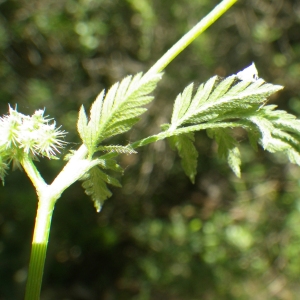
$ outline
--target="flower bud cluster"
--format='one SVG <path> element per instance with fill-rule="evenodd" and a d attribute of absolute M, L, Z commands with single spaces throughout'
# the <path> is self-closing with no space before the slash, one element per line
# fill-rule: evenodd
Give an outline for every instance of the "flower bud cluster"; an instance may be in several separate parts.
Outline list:
<path fill-rule="evenodd" d="M 50 158 L 55 158 L 55 154 L 59 153 L 59 149 L 66 143 L 60 139 L 65 136 L 65 132 L 55 128 L 55 122 L 50 123 L 51 120 L 44 116 L 44 110 L 37 110 L 31 117 L 20 113 L 15 109 L 9 107 L 9 114 L 0 118 L 0 178 L 3 179 L 9 164 L 12 160 L 16 165 L 21 160 L 24 154 L 28 154 L 33 160 L 38 156 L 44 156 Z"/>

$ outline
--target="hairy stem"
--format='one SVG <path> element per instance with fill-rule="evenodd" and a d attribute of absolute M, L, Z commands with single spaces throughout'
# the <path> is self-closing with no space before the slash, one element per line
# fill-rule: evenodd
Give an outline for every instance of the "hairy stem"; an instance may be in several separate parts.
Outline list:
<path fill-rule="evenodd" d="M 179 54 L 190 44 L 203 32 L 211 25 L 228 10 L 231 6 L 237 2 L 237 0 L 223 0 L 220 4 L 215 7 L 211 12 L 198 23 L 187 33 L 175 44 L 155 63 L 149 70 L 145 75 L 145 77 L 151 74 L 159 73 L 166 68 L 167 65 Z"/>

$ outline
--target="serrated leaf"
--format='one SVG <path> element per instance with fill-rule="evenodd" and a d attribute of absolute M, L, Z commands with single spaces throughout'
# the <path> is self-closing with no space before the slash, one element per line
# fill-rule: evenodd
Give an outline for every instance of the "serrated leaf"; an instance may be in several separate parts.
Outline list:
<path fill-rule="evenodd" d="M 219 99 L 226 94 L 231 87 L 235 81 L 235 76 L 230 76 L 221 81 L 220 82 L 217 86 L 212 92 L 209 97 L 209 101 L 215 101 Z"/>
<path fill-rule="evenodd" d="M 211 78 L 204 84 L 200 85 L 196 94 L 196 95 L 192 101 L 191 105 L 193 109 L 199 108 L 200 106 L 208 100 L 209 96 L 219 82 L 221 77 L 215 76 Z"/>
<path fill-rule="evenodd" d="M 95 166 L 89 170 L 87 178 L 83 183 L 82 185 L 85 190 L 85 193 L 90 196 L 92 200 L 97 211 L 97 212 L 101 212 L 100 211 L 104 202 L 107 198 L 111 197 L 112 193 L 111 192 L 107 187 L 107 183 L 120 187 L 121 185 L 118 180 L 106 174 L 99 169 L 99 167 Z"/>
<path fill-rule="evenodd" d="M 257 86 L 257 83 L 251 83 L 243 90 L 233 94 L 230 89 L 220 98 L 218 100 L 212 99 L 211 102 L 209 97 L 207 101 L 196 110 L 188 110 L 187 115 L 182 119 L 182 123 L 200 123 L 207 120 L 207 116 L 213 114 L 217 115 L 217 117 L 211 118 L 210 121 L 216 120 L 217 121 L 221 121 L 227 118 L 229 114 L 232 119 L 232 117 L 239 118 L 241 113 L 245 114 L 246 111 L 252 112 L 254 107 L 255 111 L 259 106 L 259 104 L 264 104 L 268 96 L 282 88 L 281 86 L 277 86 L 266 84 L 262 81 L 261 86 Z"/>
<path fill-rule="evenodd" d="M 123 172 L 123 169 L 119 164 L 118 165 L 114 159 L 97 159 L 98 165 L 103 169 L 107 169 L 112 170 L 118 172 Z"/>
<path fill-rule="evenodd" d="M 88 122 L 84 107 L 83 108 L 83 104 L 80 109 L 77 124 L 77 128 L 79 135 L 83 142 L 85 141 L 88 130 L 87 128 L 87 124 Z"/>
<path fill-rule="evenodd" d="M 161 74 L 157 74 L 150 77 L 145 80 L 140 73 L 133 77 L 130 76 L 122 80 L 119 85 L 115 85 L 112 92 L 110 90 L 105 98 L 103 106 L 106 108 L 101 116 L 101 133 L 98 142 L 110 136 L 115 132 L 122 133 L 128 130 L 140 119 L 136 118 L 146 111 L 146 109 L 139 107 L 146 104 L 153 99 L 147 95 L 155 88 L 158 81 L 161 77 Z M 121 130 L 118 129 L 122 126 Z"/>
<path fill-rule="evenodd" d="M 118 180 L 111 176 L 105 173 L 99 169 L 98 176 L 105 182 L 114 186 L 118 187 L 122 187 L 122 186 Z"/>
<path fill-rule="evenodd" d="M 131 118 L 133 119 L 122 120 L 124 121 L 119 121 L 114 123 L 113 126 L 106 128 L 106 133 L 105 131 L 106 136 L 112 137 L 113 136 L 126 132 L 131 129 L 134 124 L 140 119 L 136 118 Z"/>
<path fill-rule="evenodd" d="M 251 128 L 250 127 L 248 131 L 247 129 L 248 137 L 250 144 L 255 151 L 259 150 L 258 149 L 258 143 L 260 136 L 257 130 L 254 130 Z"/>
<path fill-rule="evenodd" d="M 241 163 L 240 152 L 237 146 L 237 142 L 236 141 L 231 135 L 228 130 L 229 129 L 218 128 L 217 129 L 213 129 L 207 130 L 208 134 L 209 137 L 215 139 L 218 145 L 218 153 L 220 157 L 226 158 L 229 165 L 237 177 L 240 177 L 240 167 Z"/>
<path fill-rule="evenodd" d="M 95 101 L 93 103 L 90 110 L 90 120 L 88 124 L 89 134 L 89 141 L 88 143 L 89 147 L 89 152 L 92 153 L 94 152 L 96 144 L 97 144 L 98 137 L 100 133 L 100 124 L 102 105 L 103 105 L 104 91 L 102 91 L 97 97 Z"/>
<path fill-rule="evenodd" d="M 282 110 L 274 110 L 278 107 L 275 105 L 266 105 L 268 106 L 264 106 L 259 112 L 259 115 L 267 119 L 271 122 L 272 122 L 273 126 L 285 131 L 291 132 L 296 135 L 300 136 L 300 120 L 296 118 L 297 117 Z"/>
<path fill-rule="evenodd" d="M 227 159 L 229 165 L 231 169 L 232 169 L 236 176 L 240 178 L 241 176 L 240 165 L 241 167 L 241 157 L 240 152 L 238 147 L 234 147 L 228 150 Z"/>
<path fill-rule="evenodd" d="M 104 91 L 102 91 L 97 97 L 95 101 L 93 103 L 90 110 L 90 118 L 89 125 L 92 126 L 96 126 L 99 124 L 100 124 L 102 106 L 103 106 Z M 94 123 L 93 124 L 93 125 L 90 124 Z"/>
<path fill-rule="evenodd" d="M 147 138 L 138 143 L 134 143 L 135 147 L 167 137 L 171 141 L 174 141 L 170 145 L 176 148 L 176 135 L 182 135 L 199 130 L 208 129 L 208 134 L 211 138 L 215 138 L 219 146 L 218 151 L 220 156 L 226 157 L 230 166 L 237 176 L 240 176 L 240 153 L 235 140 L 229 133 L 227 128 L 240 126 L 247 131 L 250 143 L 256 151 L 258 143 L 266 150 L 270 152 L 281 152 L 285 153 L 291 162 L 296 163 L 300 165 L 300 120 L 284 111 L 280 110 L 276 110 L 276 105 L 266 105 L 267 98 L 271 95 L 284 87 L 267 83 L 263 79 L 258 78 L 257 71 L 253 63 L 251 66 L 235 75 L 230 76 L 224 79 L 214 76 L 205 83 L 200 85 L 195 95 L 192 95 L 193 84 L 189 85 L 176 99 L 171 120 L 171 124 L 163 124 L 162 128 L 163 132 L 159 135 Z"/>
<path fill-rule="evenodd" d="M 122 154 L 133 154 L 137 153 L 134 149 L 129 146 L 111 145 L 107 146 L 99 146 L 97 149 L 97 150 L 107 152 L 112 152 Z"/>
<path fill-rule="evenodd" d="M 287 154 L 288 158 L 290 161 L 291 162 L 300 166 L 300 152 L 299 152 L 292 148 L 291 148 L 287 150 Z"/>
<path fill-rule="evenodd" d="M 182 94 L 179 94 L 176 99 L 174 105 L 172 117 L 171 122 L 172 125 L 176 124 L 177 120 L 179 120 L 183 117 L 186 112 L 186 111 L 190 105 L 192 94 L 193 88 L 193 84 L 191 84 L 185 88 Z"/>
<path fill-rule="evenodd" d="M 215 75 L 205 83 L 200 85 L 194 97 L 192 97 L 192 84 L 187 87 L 182 94 L 178 95 L 175 102 L 171 123 L 171 129 L 174 130 L 179 127 L 188 124 L 197 124 L 205 122 L 219 122 L 227 119 L 240 118 L 256 111 L 264 104 L 267 98 L 273 93 L 283 88 L 282 87 L 266 83 L 263 79 L 258 79 L 253 81 L 238 81 L 236 74 L 223 79 Z"/>
<path fill-rule="evenodd" d="M 90 196 L 92 200 L 97 211 L 97 212 L 101 212 L 100 211 L 104 202 L 107 198 L 111 197 L 112 193 L 111 192 L 107 187 L 106 183 L 101 179 L 98 172 L 100 171 L 98 167 L 93 167 L 88 173 L 88 179 L 84 181 L 82 185 L 85 190 L 85 193 L 89 196 Z"/>
<path fill-rule="evenodd" d="M 272 153 L 279 152 L 281 152 L 289 149 L 290 147 L 290 145 L 280 139 L 272 137 L 269 142 L 265 150 L 266 150 Z"/>
<path fill-rule="evenodd" d="M 263 117 L 259 116 L 252 116 L 248 118 L 252 123 L 256 125 L 261 134 L 261 137 L 260 142 L 264 149 L 266 149 L 271 141 L 272 137 L 272 132 L 274 129 L 274 127 L 270 121 Z"/>
<path fill-rule="evenodd" d="M 272 124 L 273 128 L 270 132 L 271 136 L 271 140 L 266 149 L 271 152 L 284 152 L 292 163 L 299 163 L 300 147 L 300 120 L 293 115 L 281 110 L 275 110 L 276 105 L 269 105 L 264 107 L 258 112 L 259 118 L 263 118 Z"/>
<path fill-rule="evenodd" d="M 176 148 L 178 151 L 178 153 L 181 158 L 181 164 L 183 168 L 185 173 L 190 179 L 192 183 L 195 183 L 195 177 L 197 173 L 197 163 L 198 153 L 194 145 L 195 138 L 193 133 L 186 133 L 188 134 L 183 134 L 175 136 L 170 138 L 170 143 L 172 148 Z"/>
<path fill-rule="evenodd" d="M 108 117 L 111 113 L 116 95 L 118 89 L 120 84 L 121 83 L 117 82 L 109 89 L 105 97 L 105 100 L 103 104 L 102 112 L 102 116 L 105 117 L 105 116 Z M 126 77 L 128 78 L 122 79 L 126 81 L 131 77 Z M 102 121 L 103 123 L 103 120 Z"/>
<path fill-rule="evenodd" d="M 90 119 L 87 125 L 87 118 L 83 108 L 82 107 L 79 114 L 78 129 L 80 136 L 88 148 L 91 156 L 95 152 L 98 145 L 101 141 L 107 138 L 127 131 L 139 120 L 139 116 L 147 110 L 141 107 L 152 101 L 153 97 L 149 95 L 155 88 L 162 75 L 160 74 L 149 75 L 143 78 L 141 72 L 133 77 L 129 76 L 125 78 L 120 82 L 113 85 L 104 98 L 104 90 L 100 93 L 95 101 L 92 105 L 90 113 Z"/>

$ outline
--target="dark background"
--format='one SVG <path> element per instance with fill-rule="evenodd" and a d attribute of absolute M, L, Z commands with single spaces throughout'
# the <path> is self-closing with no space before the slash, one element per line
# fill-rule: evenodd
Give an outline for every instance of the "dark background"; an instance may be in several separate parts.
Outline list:
<path fill-rule="evenodd" d="M 191 184 L 181 168 L 179 159 L 163 140 L 139 150 L 139 154 L 120 157 L 120 163 L 126 170 L 122 181 L 123 189 L 112 188 L 113 197 L 106 202 L 101 212 L 97 213 L 78 182 L 70 187 L 58 201 L 53 218 L 42 291 L 41 300 L 57 300 L 135 299 L 141 300 L 230 299 L 298 299 L 300 268 L 300 168 L 290 164 L 280 155 L 271 155 L 260 150 L 255 154 L 248 145 L 245 134 L 238 131 L 243 161 L 241 180 L 235 177 L 225 162 L 216 156 L 216 146 L 204 132 L 197 133 L 196 142 L 199 153 L 198 173 L 195 185 Z M 46 113 L 68 132 L 68 148 L 77 149 L 80 142 L 76 132 L 77 112 L 82 103 L 88 108 L 99 92 L 127 75 L 148 70 L 158 58 L 220 1 L 213 0 L 56 0 L 0 0 L 0 114 L 7 114 L 9 104 L 25 114 L 31 114 L 37 109 L 46 108 Z M 114 139 L 114 143 L 124 144 L 158 132 L 160 124 L 169 121 L 175 97 L 191 82 L 201 83 L 216 74 L 226 76 L 236 72 L 255 62 L 260 76 L 269 82 L 284 85 L 285 89 L 271 98 L 270 102 L 296 115 L 300 115 L 300 2 L 289 0 L 241 0 L 170 64 L 155 93 L 155 101 L 148 106 L 149 110 L 130 133 Z M 24 172 L 10 171 L 0 192 L 0 300 L 23 299 L 36 207 L 36 195 Z M 65 162 L 42 159 L 36 165 L 46 180 L 51 182 Z"/>

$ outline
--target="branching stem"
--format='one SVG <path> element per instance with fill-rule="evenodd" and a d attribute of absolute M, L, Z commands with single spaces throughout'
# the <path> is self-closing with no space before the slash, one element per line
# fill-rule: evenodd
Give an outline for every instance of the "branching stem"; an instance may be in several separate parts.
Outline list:
<path fill-rule="evenodd" d="M 39 199 L 38 207 L 33 238 L 32 247 L 29 266 L 28 277 L 26 287 L 25 300 L 40 300 L 40 293 L 42 282 L 44 266 L 45 261 L 50 229 L 51 222 L 54 206 L 57 199 L 53 197 L 49 197 L 46 195 Z"/>
<path fill-rule="evenodd" d="M 40 299 L 40 293 L 47 247 L 52 216 L 55 203 L 65 189 L 85 174 L 88 170 L 94 166 L 97 162 L 87 157 L 88 150 L 83 144 L 56 178 L 51 185 L 47 185 L 37 170 L 30 157 L 26 155 L 22 158 L 21 163 L 28 176 L 36 189 L 39 201 L 33 238 L 28 277 L 26 288 L 25 300 L 36 300 Z M 223 0 L 219 5 L 184 36 L 164 55 L 154 65 L 145 75 L 144 78 L 150 75 L 159 73 L 181 52 L 198 36 L 212 24 L 234 4 L 238 0 Z M 182 133 L 188 130 L 184 128 L 171 131 L 166 131 L 150 137 L 141 140 L 129 145 L 132 148 L 137 148 L 173 135 Z M 216 124 L 202 124 L 189 127 L 192 131 L 216 127 L 220 126 L 220 122 Z M 108 153 L 100 158 L 107 158 L 117 156 L 117 153 Z M 233 127 L 238 126 L 236 123 L 227 123 L 222 127 Z"/>
<path fill-rule="evenodd" d="M 36 168 L 32 160 L 29 156 L 28 154 L 24 154 L 20 162 L 28 177 L 29 177 L 35 188 L 38 196 L 39 198 L 41 195 L 42 191 L 47 185 Z"/>

